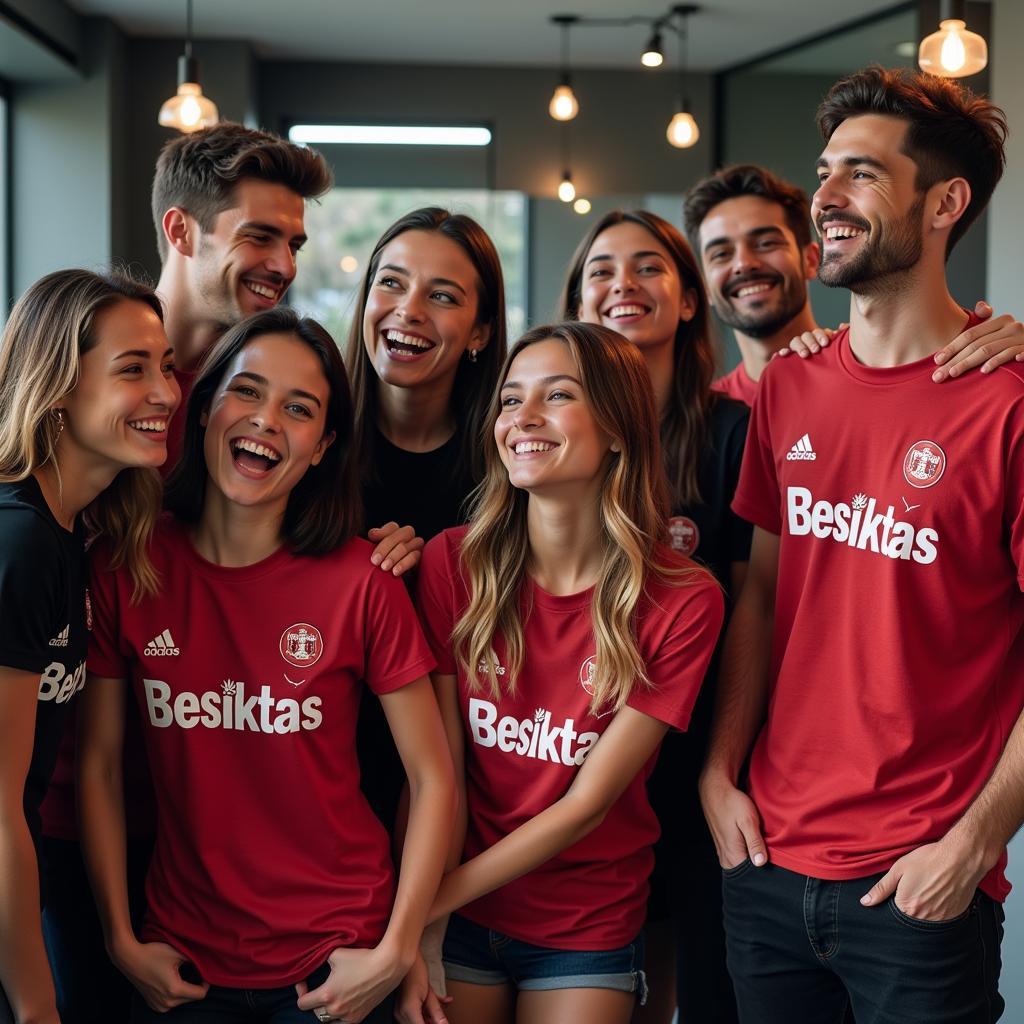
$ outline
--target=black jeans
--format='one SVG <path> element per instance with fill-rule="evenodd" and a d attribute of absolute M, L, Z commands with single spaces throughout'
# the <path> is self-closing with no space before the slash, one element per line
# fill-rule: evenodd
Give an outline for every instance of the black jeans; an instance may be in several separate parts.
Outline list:
<path fill-rule="evenodd" d="M 166 1013 L 158 1013 L 150 1009 L 137 993 L 131 1018 L 132 1024 L 316 1024 L 317 1019 L 312 1011 L 300 1011 L 297 1006 L 298 997 L 293 985 L 269 989 L 236 989 L 211 985 L 204 999 L 184 1004 Z M 394 997 L 390 996 L 363 1019 L 364 1024 L 393 1024 Z M 322 984 L 329 974 L 329 966 L 325 963 L 306 979 L 311 990 Z"/>
<path fill-rule="evenodd" d="M 722 874 L 729 970 L 733 978 L 742 1024 L 840 1024 L 849 1001 L 857 1024 L 991 1024 L 999 1019 L 1005 1006 L 998 992 L 1003 918 L 1002 906 L 979 891 L 966 912 L 946 922 L 918 921 L 902 913 L 891 899 L 879 907 L 863 907 L 858 900 L 881 876 L 841 882 L 818 880 L 773 865 L 757 868 L 747 861 Z"/>

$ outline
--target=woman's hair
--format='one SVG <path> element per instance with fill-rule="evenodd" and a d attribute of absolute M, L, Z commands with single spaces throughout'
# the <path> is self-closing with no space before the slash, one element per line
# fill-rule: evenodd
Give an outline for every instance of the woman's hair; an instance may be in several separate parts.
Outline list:
<path fill-rule="evenodd" d="M 579 321 L 537 327 L 520 338 L 506 359 L 499 380 L 504 381 L 516 356 L 530 345 L 554 339 L 567 346 L 577 366 L 586 401 L 598 426 L 613 439 L 619 451 L 610 451 L 602 475 L 600 498 L 602 564 L 591 607 L 597 666 L 591 709 L 620 708 L 637 684 L 648 684 L 645 667 L 636 644 L 634 616 L 649 573 L 684 579 L 704 571 L 695 568 L 677 569 L 659 564 L 655 547 L 663 537 L 668 507 L 653 393 L 643 358 L 636 347 L 608 328 Z M 492 436 L 501 408 L 499 395 L 494 396 L 487 424 L 491 439 L 485 450 L 486 473 L 475 499 L 471 524 L 462 543 L 461 558 L 469 589 L 469 603 L 453 630 L 452 641 L 458 662 L 472 688 L 480 686 L 480 675 L 486 672 L 493 696 L 501 694 L 493 645 L 495 636 L 502 636 L 505 648 L 504 685 L 513 691 L 525 657 L 523 619 L 531 611 L 523 606 L 523 587 L 529 562 L 527 519 L 528 493 L 512 486 Z"/>
<path fill-rule="evenodd" d="M 165 506 L 185 523 L 198 523 L 202 513 L 208 478 L 204 448 L 205 428 L 199 420 L 210 408 L 232 361 L 247 344 L 269 334 L 286 334 L 306 344 L 317 355 L 330 391 L 323 434 L 335 434 L 318 465 L 311 465 L 289 495 L 281 536 L 296 555 L 321 555 L 335 549 L 358 532 L 361 508 L 352 447 L 352 404 L 346 373 L 338 348 L 326 330 L 314 320 L 300 316 L 288 307 L 277 307 L 244 319 L 226 332 L 206 355 L 190 395 L 186 415 L 182 458 L 168 480 Z"/>
<path fill-rule="evenodd" d="M 98 313 L 123 301 L 139 301 L 163 319 L 161 304 L 153 289 L 122 272 L 96 273 L 78 268 L 54 272 L 34 283 L 14 305 L 0 343 L 0 482 L 21 481 L 43 466 L 52 465 L 60 482 L 60 466 L 55 454 L 61 425 L 50 411 L 71 393 L 80 380 L 82 356 L 97 344 L 96 323 Z M 146 550 L 159 510 L 161 487 L 157 471 L 140 467 L 122 470 L 83 512 L 83 521 L 90 536 L 105 535 L 112 546 L 111 568 L 127 567 L 134 583 L 133 601 L 155 591 L 159 580 Z"/>
<path fill-rule="evenodd" d="M 664 247 L 673 260 L 684 291 L 692 290 L 696 296 L 695 314 L 689 321 L 680 321 L 676 330 L 674 346 L 674 369 L 670 400 L 661 421 L 660 432 L 667 474 L 674 505 L 693 505 L 701 500 L 698 483 L 699 466 L 708 439 L 710 413 L 716 398 L 710 387 L 715 372 L 715 347 L 710 327 L 706 293 L 693 251 L 679 230 L 662 218 L 645 210 L 616 211 L 608 213 L 597 222 L 579 244 L 571 260 L 560 300 L 560 316 L 577 321 L 582 301 L 584 268 L 588 254 L 597 236 L 609 228 L 622 223 L 636 224 L 645 229 Z"/>
<path fill-rule="evenodd" d="M 449 406 L 458 426 L 459 452 L 454 469 L 456 477 L 467 475 L 476 482 L 483 474 L 481 430 L 507 349 L 504 285 L 500 260 L 492 241 L 483 228 L 471 217 L 436 207 L 425 207 L 403 216 L 385 231 L 374 247 L 360 291 L 346 349 L 346 365 L 351 380 L 355 417 L 355 445 L 359 455 L 361 476 L 364 481 L 372 479 L 376 468 L 374 449 L 378 419 L 378 378 L 363 341 L 363 321 L 369 293 L 376 275 L 383 250 L 393 239 L 410 230 L 434 232 L 456 243 L 472 263 L 479 280 L 477 317 L 476 323 L 489 329 L 488 341 L 474 362 L 462 358 L 457 371 Z"/>

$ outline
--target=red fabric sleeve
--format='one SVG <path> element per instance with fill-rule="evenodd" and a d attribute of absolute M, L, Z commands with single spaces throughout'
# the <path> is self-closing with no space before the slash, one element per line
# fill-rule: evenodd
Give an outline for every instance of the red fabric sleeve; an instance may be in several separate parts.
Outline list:
<path fill-rule="evenodd" d="M 382 694 L 391 692 L 411 683 L 432 671 L 435 663 L 424 637 L 405 586 L 400 579 L 376 569 L 369 578 L 364 636 L 366 645 L 365 666 L 365 682 L 374 693 Z"/>
<path fill-rule="evenodd" d="M 458 543 L 446 531 L 427 542 L 421 562 L 417 586 L 416 603 L 427 639 L 437 663 L 436 672 L 447 675 L 454 675 L 458 672 L 451 642 L 452 630 L 456 620 L 456 577 L 458 570 Z"/>

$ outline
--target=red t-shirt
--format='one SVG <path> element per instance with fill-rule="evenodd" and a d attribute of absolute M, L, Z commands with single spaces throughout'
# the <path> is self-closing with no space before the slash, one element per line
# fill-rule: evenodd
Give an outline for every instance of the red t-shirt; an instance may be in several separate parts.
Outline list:
<path fill-rule="evenodd" d="M 173 371 L 181 392 L 181 403 L 169 422 L 167 442 L 168 456 L 166 461 L 160 468 L 161 476 L 166 479 L 170 472 L 177 464 L 181 457 L 184 441 L 184 433 L 188 402 L 198 371 L 187 371 L 176 369 Z"/>
<path fill-rule="evenodd" d="M 264 988 L 293 984 L 321 964 L 335 947 L 372 947 L 383 935 L 394 894 L 388 837 L 360 791 L 354 732 L 363 681 L 377 694 L 389 693 L 427 674 L 434 664 L 402 582 L 370 565 L 371 544 L 356 538 L 325 557 L 295 557 L 284 548 L 253 566 L 225 569 L 199 557 L 182 527 L 166 516 L 159 525 L 150 551 L 161 577 L 161 593 L 132 606 L 128 574 L 104 572 L 98 559 L 94 564 L 92 591 L 94 622 L 89 659 L 89 671 L 103 677 L 130 678 L 139 703 L 159 812 L 156 849 L 147 881 L 148 914 L 142 937 L 169 943 L 195 964 L 205 981 L 222 986 Z"/>
<path fill-rule="evenodd" d="M 712 383 L 711 390 L 723 394 L 748 406 L 752 406 L 758 390 L 758 382 L 751 379 L 742 362 L 730 372 Z"/>
<path fill-rule="evenodd" d="M 991 375 L 969 374 L 935 388 L 932 358 L 893 368 L 872 370 L 854 360 L 846 330 L 813 359 L 772 360 L 759 385 L 734 510 L 781 539 L 767 720 L 753 751 L 749 783 L 773 860 L 788 869 L 824 879 L 850 879 L 886 870 L 904 853 L 944 836 L 984 786 L 1024 705 L 1024 598 L 1020 592 L 1024 547 L 1024 378 L 1014 365 Z M 1005 854 L 981 884 L 994 899 L 1006 898 Z"/>
<path fill-rule="evenodd" d="M 593 589 L 569 596 L 552 596 L 530 582 L 525 600 L 533 605 L 525 624 L 525 661 L 515 696 L 504 695 L 495 702 L 486 686 L 472 692 L 459 671 L 459 695 L 466 733 L 465 771 L 469 822 L 463 859 L 473 858 L 565 795 L 587 753 L 599 739 L 614 715 L 592 716 L 588 688 L 595 650 L 590 611 Z M 615 949 L 633 940 L 644 923 L 653 844 L 660 831 L 644 785 L 656 758 L 652 757 L 593 832 L 538 868 L 459 910 L 467 918 L 523 941 L 547 947 L 583 950 Z M 639 649 L 654 688 L 637 687 L 627 704 L 678 729 L 685 729 L 723 620 L 723 600 L 718 586 L 703 572 L 696 581 L 679 587 L 651 581 L 637 617 Z M 440 673 L 455 675 L 457 671 L 449 635 L 469 600 L 458 562 L 465 527 L 447 530 L 426 545 L 419 575 L 418 606 Z M 694 566 L 689 561 L 665 548 L 658 553 L 668 566 Z M 499 640 L 494 647 L 500 663 L 504 646 Z"/>

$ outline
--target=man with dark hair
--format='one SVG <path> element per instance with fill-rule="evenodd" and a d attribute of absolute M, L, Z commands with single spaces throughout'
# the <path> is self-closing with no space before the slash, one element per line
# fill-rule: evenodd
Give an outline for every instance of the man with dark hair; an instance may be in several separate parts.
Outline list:
<path fill-rule="evenodd" d="M 796 336 L 816 328 L 806 284 L 817 272 L 820 254 L 819 244 L 811 238 L 810 205 L 805 193 L 762 167 L 749 164 L 726 167 L 697 183 L 686 196 L 683 215 L 685 228 L 700 258 L 711 302 L 721 320 L 733 328 L 742 359 L 734 370 L 714 383 L 713 388 L 751 406 L 760 376 L 769 359 Z"/>
<path fill-rule="evenodd" d="M 815 359 L 774 361 L 761 379 L 734 509 L 756 525 L 749 571 L 727 635 L 712 742 L 700 791 L 722 865 L 728 952 L 742 1020 L 772 1024 L 838 1021 L 848 1000 L 856 1020 L 988 1024 L 1003 1013 L 998 988 L 1006 845 L 1024 818 L 1024 374 L 1014 363 L 987 378 L 969 374 L 950 383 L 950 403 L 936 403 L 930 355 L 964 327 L 965 314 L 948 293 L 944 267 L 950 247 L 988 200 L 1001 173 L 1006 126 L 1002 111 L 950 81 L 916 73 L 870 68 L 834 85 L 818 112 L 825 144 L 811 213 L 822 240 L 822 280 L 851 289 L 850 325 Z M 737 787 L 749 753 L 747 792 Z"/>
<path fill-rule="evenodd" d="M 787 354 L 787 346 L 813 354 L 828 345 L 832 332 L 816 326 L 806 283 L 819 272 L 820 246 L 811 236 L 810 202 L 804 191 L 756 164 L 728 166 L 697 183 L 686 196 L 683 213 L 685 228 L 701 260 L 709 298 L 720 319 L 733 329 L 742 362 L 712 385 L 713 389 L 752 406 L 763 369 L 776 353 Z M 954 339 L 942 353 L 935 379 L 938 383 L 992 358 L 989 369 L 1022 351 L 1022 326 L 1006 315 L 990 322 L 991 308 L 979 301 L 975 310 L 985 323 L 974 326 Z"/>
<path fill-rule="evenodd" d="M 248 315 L 273 307 L 281 300 L 296 275 L 296 256 L 306 239 L 304 227 L 305 200 L 317 198 L 329 189 L 333 180 L 325 159 L 314 150 L 298 146 L 273 134 L 227 122 L 190 134 L 177 136 L 166 143 L 158 159 L 152 189 L 152 210 L 162 268 L 157 289 L 166 306 L 166 333 L 174 346 L 179 379 L 185 400 L 199 360 L 226 329 Z M 170 439 L 172 464 L 180 448 L 181 415 Z"/>

